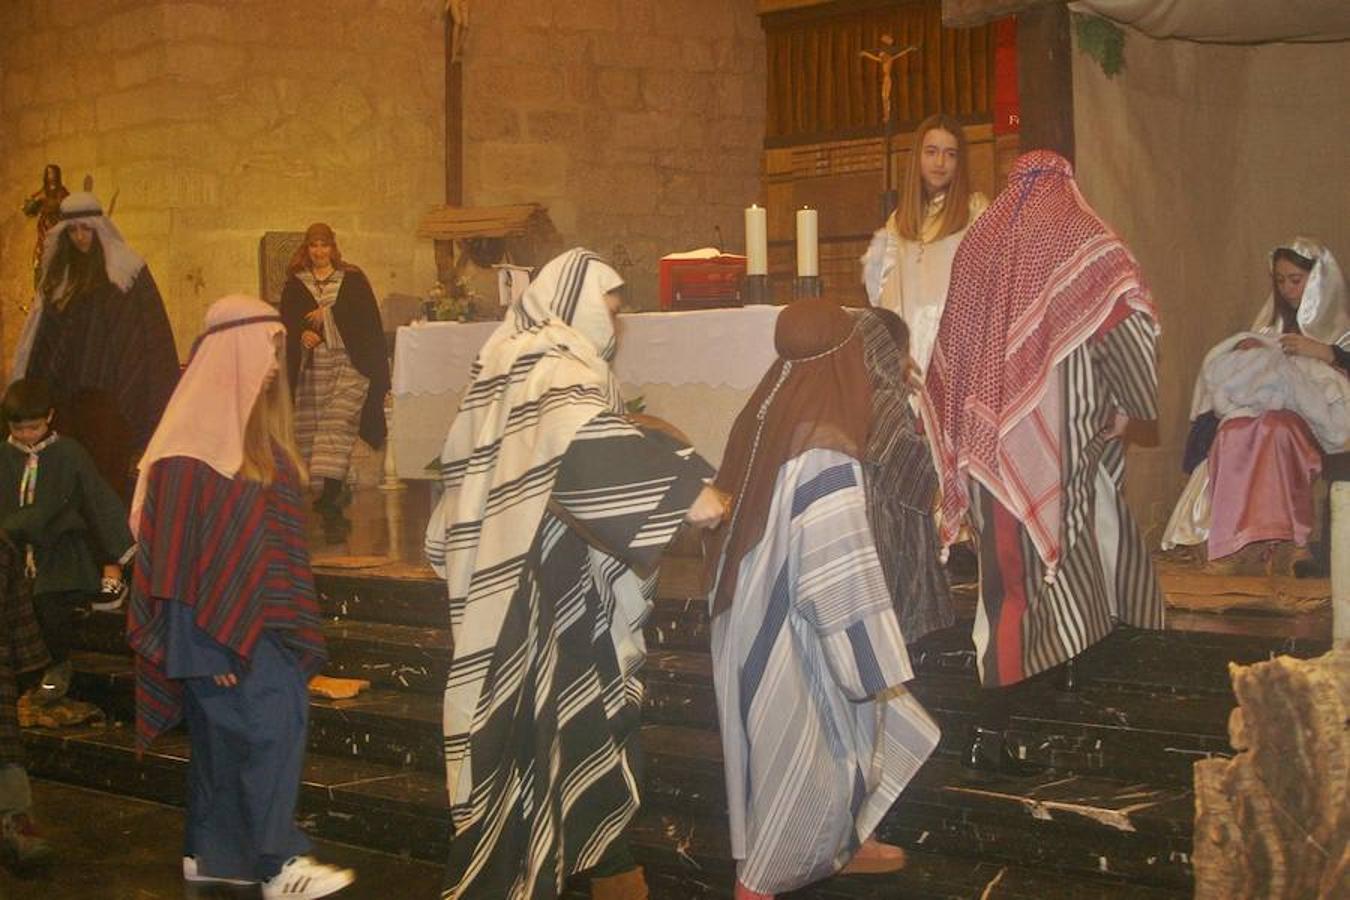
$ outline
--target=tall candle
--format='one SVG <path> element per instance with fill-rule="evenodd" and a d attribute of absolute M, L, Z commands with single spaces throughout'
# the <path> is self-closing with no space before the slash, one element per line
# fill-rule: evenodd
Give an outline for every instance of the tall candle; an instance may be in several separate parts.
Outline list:
<path fill-rule="evenodd" d="M 819 275 L 818 245 L 818 212 L 814 209 L 808 207 L 797 211 L 796 222 L 797 277 L 813 277 Z"/>
<path fill-rule="evenodd" d="M 745 223 L 747 266 L 747 275 L 767 275 L 767 231 L 766 210 L 753 203 L 752 206 L 745 209 Z"/>

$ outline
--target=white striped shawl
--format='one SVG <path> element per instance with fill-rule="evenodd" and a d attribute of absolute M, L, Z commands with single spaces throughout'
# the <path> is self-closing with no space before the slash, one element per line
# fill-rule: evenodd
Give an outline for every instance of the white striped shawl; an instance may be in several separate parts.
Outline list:
<path fill-rule="evenodd" d="M 621 411 L 621 396 L 605 356 L 613 353 L 613 333 L 603 295 L 622 283 L 617 274 L 592 253 L 573 249 L 548 264 L 481 351 L 471 371 L 471 381 L 448 434 L 439 462 L 444 493 L 427 524 L 425 550 L 431 564 L 447 581 L 454 648 L 444 703 L 448 787 L 453 805 L 467 804 L 471 792 L 469 738 L 491 712 L 489 697 L 481 696 L 485 674 L 497 645 L 503 619 L 545 511 L 561 459 L 579 429 L 603 411 Z"/>

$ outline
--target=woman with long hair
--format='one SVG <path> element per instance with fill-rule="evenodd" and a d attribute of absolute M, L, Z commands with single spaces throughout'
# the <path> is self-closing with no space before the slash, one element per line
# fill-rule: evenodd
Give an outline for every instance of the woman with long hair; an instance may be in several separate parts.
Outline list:
<path fill-rule="evenodd" d="M 351 871 L 323 865 L 306 855 L 310 843 L 294 822 L 306 742 L 309 681 L 327 658 L 303 528 L 304 469 L 292 433 L 291 403 L 282 361 L 284 328 L 275 310 L 256 298 L 234 295 L 213 303 L 182 379 L 145 454 L 133 502 L 131 523 L 139 541 L 128 621 L 128 640 L 136 655 L 137 746 L 143 747 L 185 718 L 191 743 L 183 872 L 187 882 L 260 884 L 263 898 L 317 898 L 335 892 L 354 880 Z"/>
<path fill-rule="evenodd" d="M 921 372 L 927 368 L 949 284 L 953 257 L 965 231 L 989 204 L 986 196 L 971 189 L 968 150 L 964 130 L 958 121 L 943 113 L 927 117 L 915 130 L 915 138 L 898 204 L 864 258 L 864 279 L 872 305 L 889 309 L 900 315 L 910 328 L 912 360 Z"/>
<path fill-rule="evenodd" d="M 353 447 L 358 435 L 376 450 L 382 445 L 386 434 L 384 402 L 390 383 L 388 359 L 378 305 L 369 281 L 360 269 L 344 260 L 331 227 L 315 222 L 306 230 L 305 239 L 292 258 L 280 301 L 287 332 L 287 372 L 295 391 L 297 441 L 311 480 L 323 485 L 314 507 L 331 519 L 339 514 Z"/>
<path fill-rule="evenodd" d="M 1288 573 L 1304 553 L 1314 526 L 1314 485 L 1328 454 L 1340 451 L 1350 437 L 1350 313 L 1344 276 L 1331 251 L 1313 239 L 1297 237 L 1271 250 L 1269 267 L 1270 293 L 1250 328 L 1221 342 L 1205 357 L 1192 399 L 1192 426 L 1182 466 L 1191 474 L 1164 533 L 1163 548 L 1204 544 L 1208 570 L 1225 574 Z"/>
<path fill-rule="evenodd" d="M 134 462 L 153 433 L 178 378 L 179 364 L 171 326 L 155 281 L 141 256 L 127 245 L 92 193 L 71 193 L 61 204 L 60 220 L 46 235 L 37 294 L 18 343 L 11 378 L 41 378 L 51 387 L 56 410 L 55 427 L 88 449 L 100 474 L 125 501 L 129 494 Z"/>

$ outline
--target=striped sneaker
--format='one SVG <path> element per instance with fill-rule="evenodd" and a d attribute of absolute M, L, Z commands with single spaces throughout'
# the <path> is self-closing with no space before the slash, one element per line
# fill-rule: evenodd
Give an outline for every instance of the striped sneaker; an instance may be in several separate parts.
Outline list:
<path fill-rule="evenodd" d="M 182 861 L 182 867 L 184 880 L 195 884 L 211 884 L 248 885 L 257 883 L 252 881 L 239 879 L 213 877 L 200 874 L 197 859 L 192 856 L 183 856 Z"/>
<path fill-rule="evenodd" d="M 354 870 L 339 868 L 320 863 L 308 856 L 297 856 L 290 859 L 274 877 L 262 883 L 262 897 L 266 900 L 308 900 L 327 896 L 344 888 L 355 880 Z"/>

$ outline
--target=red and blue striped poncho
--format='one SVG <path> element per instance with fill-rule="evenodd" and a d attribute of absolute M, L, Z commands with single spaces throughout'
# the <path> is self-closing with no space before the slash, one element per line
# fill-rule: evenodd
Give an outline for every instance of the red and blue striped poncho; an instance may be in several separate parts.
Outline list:
<path fill-rule="evenodd" d="M 304 531 L 300 486 L 294 467 L 278 452 L 276 477 L 270 485 L 239 478 L 226 478 L 204 463 L 190 457 L 169 457 L 153 463 L 143 508 L 128 616 L 128 640 L 136 655 L 136 737 L 141 748 L 181 721 L 183 686 L 164 672 L 169 602 L 193 607 L 196 626 L 247 663 L 264 629 L 272 629 L 296 655 L 306 675 L 316 674 L 327 658 Z"/>

